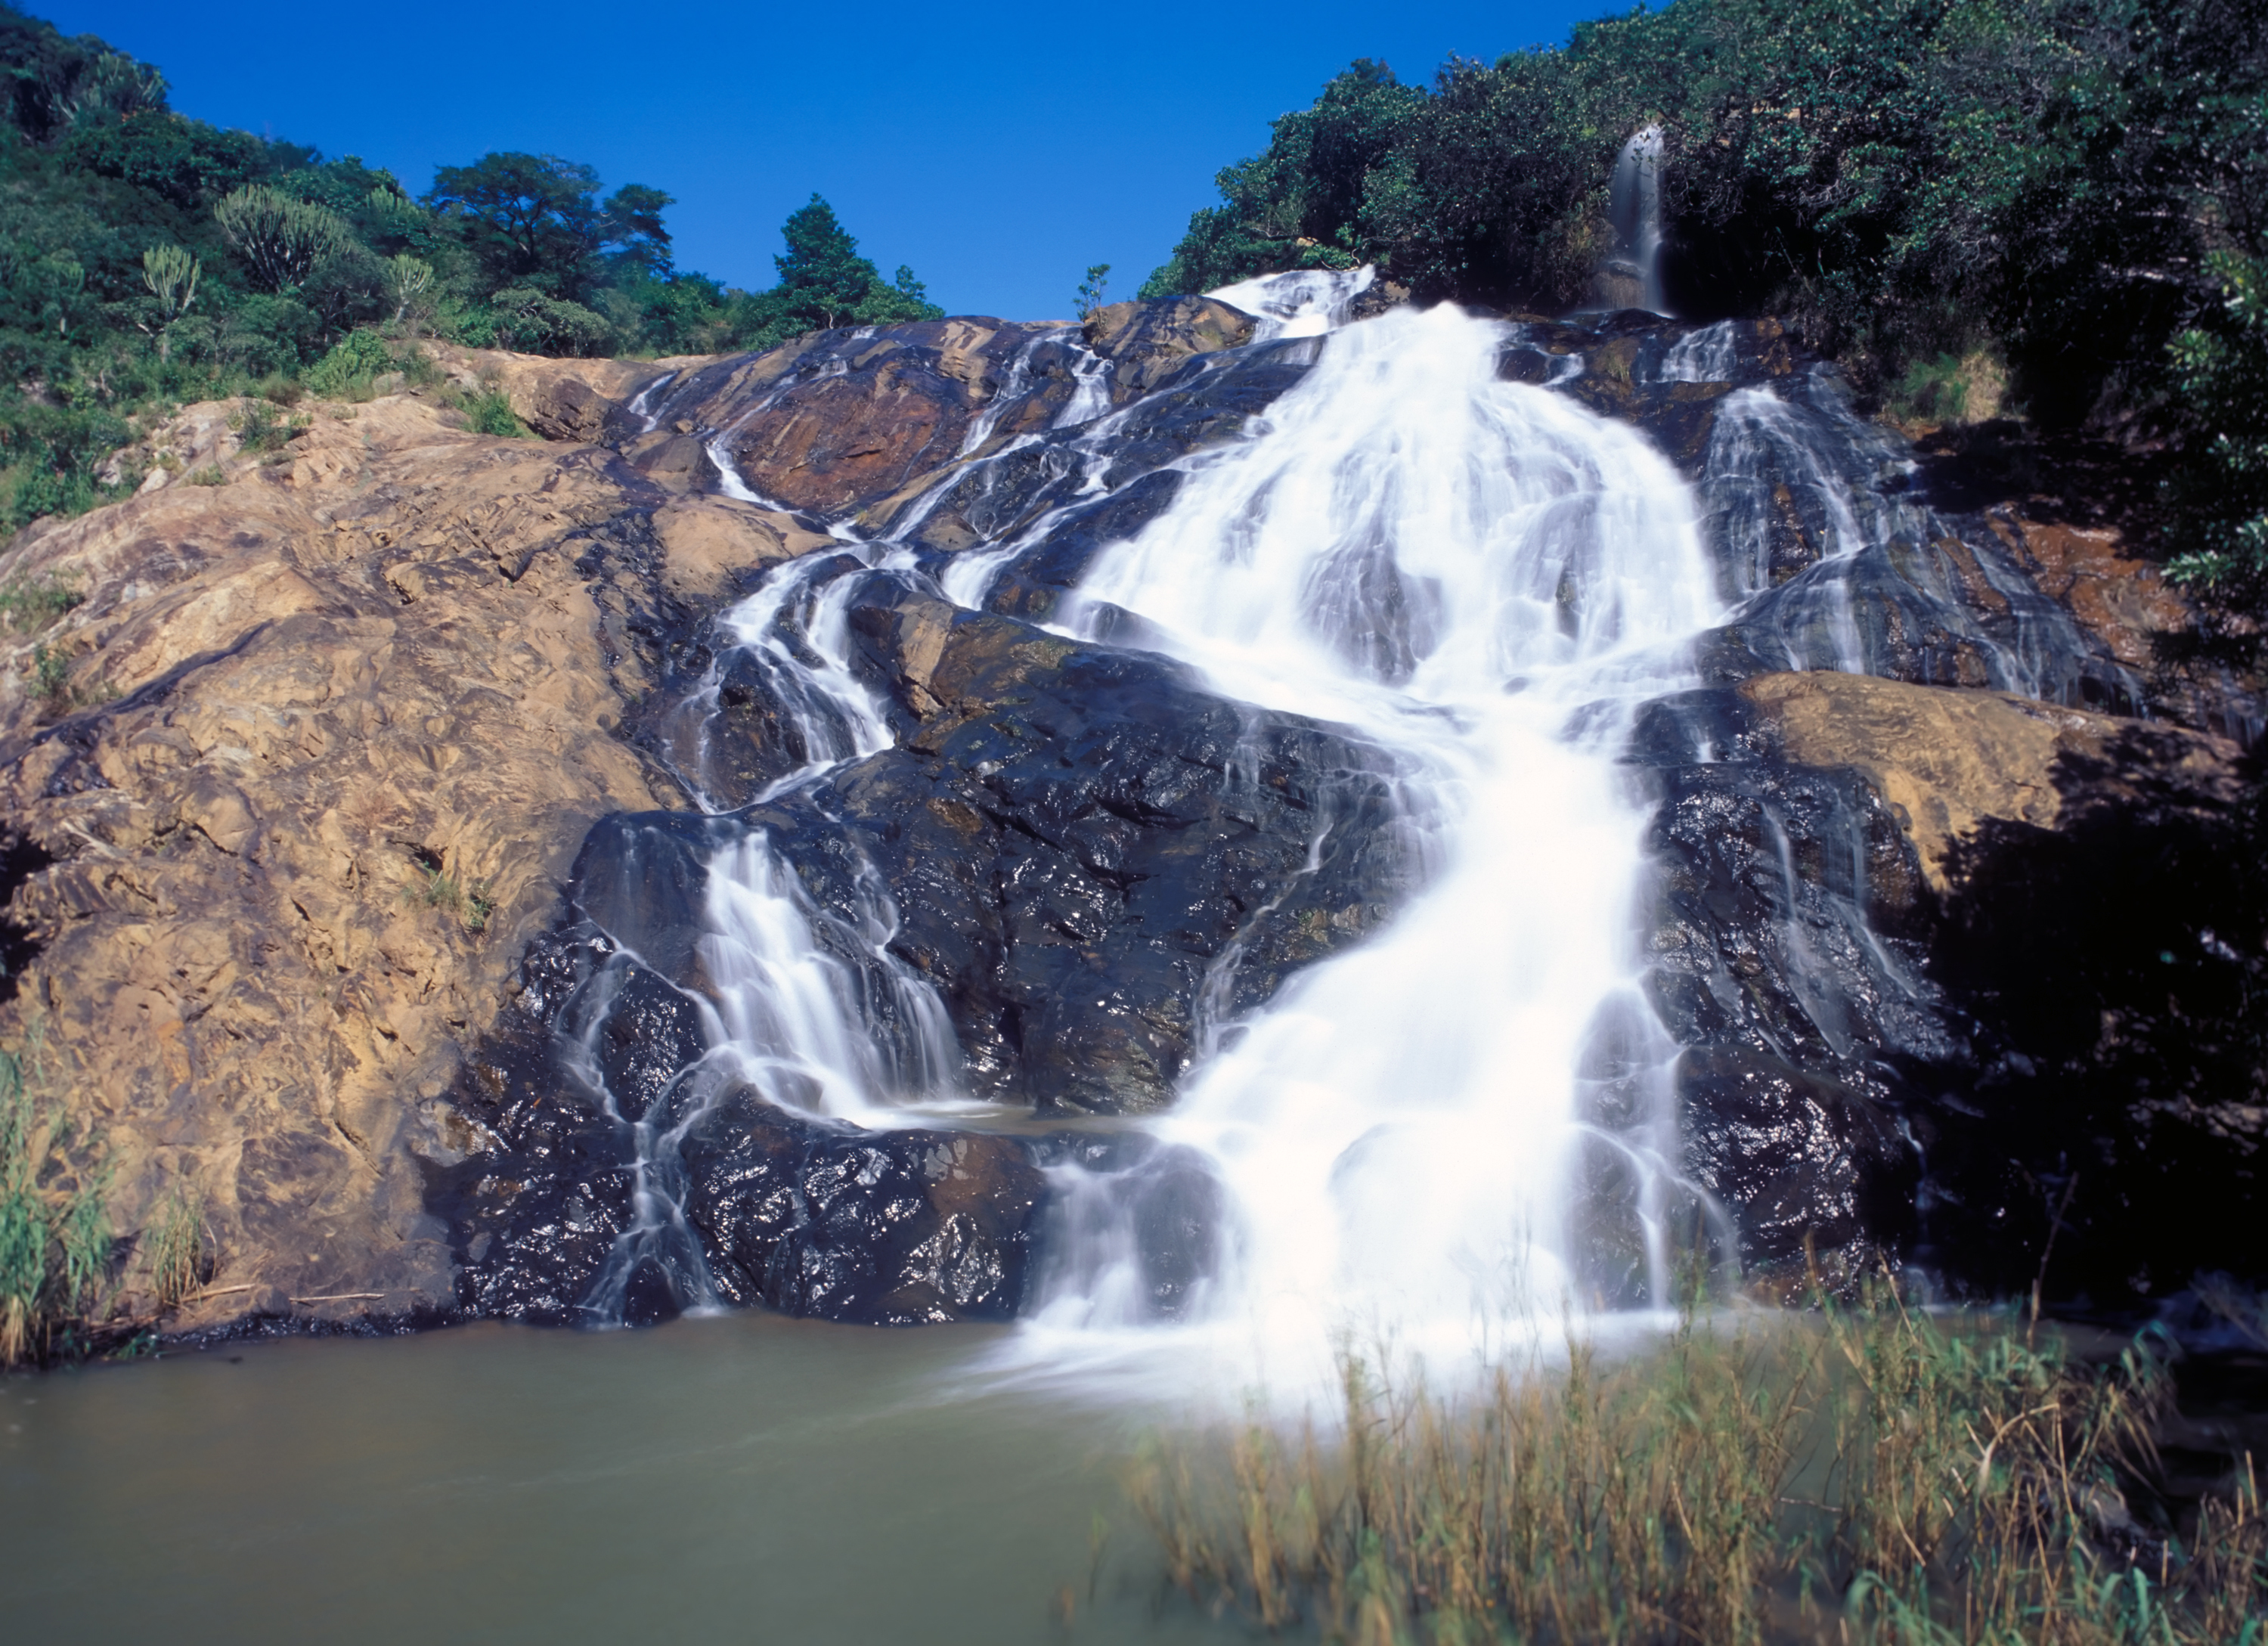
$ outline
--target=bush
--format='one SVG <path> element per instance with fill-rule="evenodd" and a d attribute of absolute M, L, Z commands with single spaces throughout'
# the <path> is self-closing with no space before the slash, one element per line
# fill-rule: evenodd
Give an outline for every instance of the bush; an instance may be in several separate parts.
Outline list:
<path fill-rule="evenodd" d="M 556 299 L 530 287 L 512 287 L 497 292 L 490 299 L 497 345 L 528 352 L 578 357 L 598 353 L 612 338 L 612 329 L 604 318 L 578 304 Z"/>
<path fill-rule="evenodd" d="M 278 417 L 270 409 L 271 402 L 263 397 L 247 401 L 244 409 L 230 420 L 232 427 L 239 432 L 240 451 L 251 454 L 278 452 L 292 439 L 304 432 L 307 425 L 305 417 Z"/>
<path fill-rule="evenodd" d="M 350 333 L 306 373 L 303 380 L 309 392 L 329 398 L 348 398 L 368 393 L 373 379 L 396 369 L 391 349 L 377 332 L 365 328 Z"/>
<path fill-rule="evenodd" d="M 489 388 L 466 398 L 463 407 L 467 427 L 473 432 L 500 438 L 532 438 L 532 433 L 513 411 L 508 395 L 499 388 Z"/>

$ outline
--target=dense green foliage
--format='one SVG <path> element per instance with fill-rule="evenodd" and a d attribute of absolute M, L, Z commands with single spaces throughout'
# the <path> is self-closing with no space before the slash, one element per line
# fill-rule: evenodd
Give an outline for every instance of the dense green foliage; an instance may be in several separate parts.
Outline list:
<path fill-rule="evenodd" d="M 2257 256 L 2268 218 L 2268 52 L 2261 10 L 2243 0 L 1677 0 L 1675 4 L 1579 26 L 1567 47 L 1447 64 L 1429 90 L 1402 85 L 1381 64 L 1356 63 L 1310 107 L 1278 120 L 1268 151 L 1219 173 L 1222 204 L 1202 211 L 1147 292 L 1204 289 L 1270 269 L 1373 262 L 1421 296 L 1558 311 L 1581 304 L 1606 244 L 1606 185 L 1618 145 L 1640 125 L 1663 125 L 1672 303 L 1693 314 L 1775 311 L 1879 385 L 1915 359 L 1984 346 L 2007 354 L 2034 416 L 2068 420 L 2157 403 L 2169 337 L 2218 301 L 2205 259 L 2219 248 Z"/>
<path fill-rule="evenodd" d="M 604 194 L 592 168 L 556 156 L 502 152 L 440 170 L 422 198 L 382 168 L 210 125 L 170 111 L 164 77 L 87 35 L 72 39 L 0 3 L 0 534 L 41 514 L 82 510 L 135 481 L 104 466 L 143 413 L 170 403 L 306 381 L 325 395 L 367 386 L 418 336 L 551 354 L 659 354 L 766 346 L 819 327 L 939 317 L 909 269 L 885 283 L 818 197 L 790 218 L 777 288 L 747 293 L 675 267 L 664 217 L 670 196 L 637 182 Z"/>
<path fill-rule="evenodd" d="M 2183 552 L 2168 569 L 2174 576 L 2257 610 L 2268 595 L 2268 262 L 2222 253 L 2212 261 L 2227 294 L 2220 313 L 2176 336 L 2170 351 L 2178 389 L 2197 423 L 2213 432 L 2176 484 L 2189 531 Z"/>

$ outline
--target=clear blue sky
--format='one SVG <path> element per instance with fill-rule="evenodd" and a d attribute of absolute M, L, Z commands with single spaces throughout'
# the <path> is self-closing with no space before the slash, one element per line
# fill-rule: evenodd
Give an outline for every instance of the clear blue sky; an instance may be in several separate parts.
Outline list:
<path fill-rule="evenodd" d="M 1264 147 L 1271 118 L 1309 102 L 1326 78 L 1359 56 L 1383 58 L 1406 80 L 1425 83 L 1449 54 L 1487 58 L 1529 45 L 1562 43 L 1572 22 L 1628 6 L 1554 0 L 1484 5 L 1464 0 L 1300 0 L 1290 5 L 1149 8 L 1130 13 L 1081 5 L 723 4 L 700 0 L 662 5 L 564 0 L 519 4 L 229 0 L 213 6 L 137 1 L 18 0 L 70 34 L 91 31 L 166 72 L 175 109 L 220 124 L 280 136 L 390 167 L 415 194 L 429 187 L 433 169 L 501 148 L 556 153 L 596 166 L 607 187 L 644 181 L 677 196 L 668 218 L 681 265 L 750 288 L 771 284 L 779 224 L 815 189 L 826 196 L 884 273 L 909 262 L 947 311 L 1034 318 L 1064 315 L 1086 264 L 1112 263 L 1111 294 L 1126 297 L 1168 252 L 1193 210 L 1212 202 L 1215 171 Z"/>

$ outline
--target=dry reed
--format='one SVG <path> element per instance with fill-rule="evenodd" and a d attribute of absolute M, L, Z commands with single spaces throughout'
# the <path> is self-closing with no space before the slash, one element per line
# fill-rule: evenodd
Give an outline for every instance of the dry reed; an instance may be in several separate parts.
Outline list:
<path fill-rule="evenodd" d="M 2053 1646 L 2268 1644 L 2268 1541 L 2250 1460 L 2196 1513 L 2186 1540 L 2137 1520 L 2123 1490 L 2152 1471 L 2151 1428 L 2168 1396 L 2164 1374 L 2141 1355 L 2092 1369 L 2020 1331 L 1953 1329 L 1904 1309 L 1887 1288 L 1867 1306 L 1720 1325 L 1691 1320 L 1649 1353 L 1611 1360 L 1571 1333 L 1564 1364 L 1498 1365 L 1476 1389 L 1451 1397 L 1382 1356 L 1342 1352 L 1343 1418 L 1328 1436 L 1254 1421 L 1227 1435 L 1152 1442 L 1129 1480 L 1135 1504 L 1160 1541 L 1167 1580 L 1204 1606 L 1238 1610 L 1264 1628 L 1353 1642 L 1703 1642 L 1718 1646 L 1788 1641 Z"/>

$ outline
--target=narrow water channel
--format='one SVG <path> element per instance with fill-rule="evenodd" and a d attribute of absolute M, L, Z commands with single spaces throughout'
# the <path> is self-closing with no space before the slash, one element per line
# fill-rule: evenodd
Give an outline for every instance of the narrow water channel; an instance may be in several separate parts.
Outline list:
<path fill-rule="evenodd" d="M 260 1343 L 135 1364 L 0 1379 L 0 1578 L 11 1640 L 952 1642 L 1171 1642 L 1235 1638 L 1180 1605 L 1160 1605 L 1147 1546 L 1123 1503 L 1117 1469 L 1152 1414 L 1074 1403 L 983 1372 L 999 1328 L 880 1332 L 748 1313 L 600 1335 L 484 1325 L 401 1340 Z M 1110 1530 L 1090 1603 L 1091 1539 L 1099 1514 Z"/>

